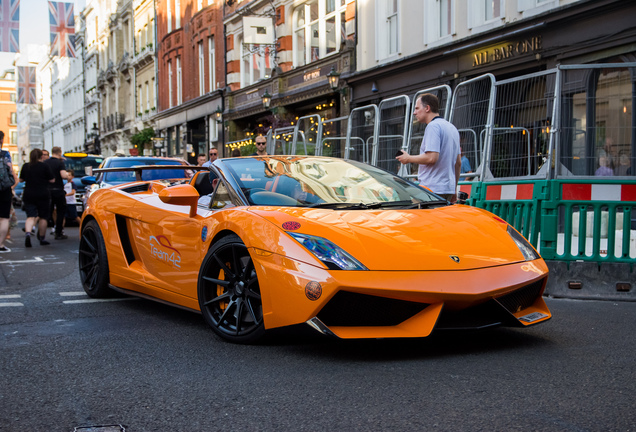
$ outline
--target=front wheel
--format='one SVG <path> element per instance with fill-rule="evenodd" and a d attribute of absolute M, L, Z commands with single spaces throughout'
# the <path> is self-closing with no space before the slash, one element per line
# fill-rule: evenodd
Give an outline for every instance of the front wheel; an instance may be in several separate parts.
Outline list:
<path fill-rule="evenodd" d="M 113 294 L 112 290 L 108 287 L 109 281 L 109 270 L 105 244 L 101 230 L 98 224 L 94 219 L 86 223 L 82 230 L 81 235 L 79 249 L 79 271 L 82 284 L 85 291 L 90 297 L 98 298 L 107 297 Z"/>
<path fill-rule="evenodd" d="M 201 267 L 198 282 L 198 298 L 201 311 L 205 320 L 219 336 L 231 342 L 238 343 L 251 343 L 262 337 L 265 332 L 263 318 L 261 296 L 258 280 L 253 262 L 247 248 L 237 236 L 233 235 L 219 240 L 207 254 Z"/>

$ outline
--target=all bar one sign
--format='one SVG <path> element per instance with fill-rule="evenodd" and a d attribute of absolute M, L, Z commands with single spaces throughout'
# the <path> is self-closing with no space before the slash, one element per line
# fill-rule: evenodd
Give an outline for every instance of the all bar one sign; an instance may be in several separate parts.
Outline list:
<path fill-rule="evenodd" d="M 542 39 L 540 35 L 527 39 L 511 43 L 476 53 L 473 57 L 473 62 L 472 66 L 475 67 L 497 62 L 515 57 L 534 53 L 542 49 Z"/>

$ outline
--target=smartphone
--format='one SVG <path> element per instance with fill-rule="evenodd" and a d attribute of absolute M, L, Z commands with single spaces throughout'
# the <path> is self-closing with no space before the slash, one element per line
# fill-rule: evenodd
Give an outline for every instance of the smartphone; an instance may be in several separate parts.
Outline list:
<path fill-rule="evenodd" d="M 404 152 L 402 150 L 398 150 L 395 155 L 395 157 L 397 157 L 401 156 Z"/>

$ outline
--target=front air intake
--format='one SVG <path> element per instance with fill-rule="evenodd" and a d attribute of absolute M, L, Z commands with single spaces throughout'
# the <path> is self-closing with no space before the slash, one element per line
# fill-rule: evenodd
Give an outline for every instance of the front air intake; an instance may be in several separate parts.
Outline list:
<path fill-rule="evenodd" d="M 511 313 L 515 313 L 531 306 L 541 294 L 544 282 L 544 278 L 539 280 L 496 299 L 494 299 Z"/>
<path fill-rule="evenodd" d="M 387 298 L 344 291 L 339 291 L 316 316 L 328 327 L 347 326 L 395 326 L 412 317 L 426 308 L 428 304 Z"/>

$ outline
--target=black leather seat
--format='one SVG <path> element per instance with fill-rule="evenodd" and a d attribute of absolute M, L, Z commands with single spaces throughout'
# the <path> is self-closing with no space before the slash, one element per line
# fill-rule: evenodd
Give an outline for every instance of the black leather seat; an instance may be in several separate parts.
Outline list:
<path fill-rule="evenodd" d="M 211 182 L 210 173 L 209 171 L 199 171 L 193 179 L 192 184 L 199 193 L 200 196 L 208 195 L 213 192 L 213 187 Z"/>

